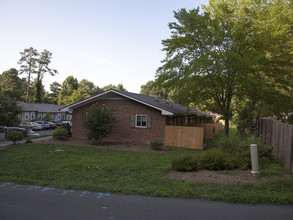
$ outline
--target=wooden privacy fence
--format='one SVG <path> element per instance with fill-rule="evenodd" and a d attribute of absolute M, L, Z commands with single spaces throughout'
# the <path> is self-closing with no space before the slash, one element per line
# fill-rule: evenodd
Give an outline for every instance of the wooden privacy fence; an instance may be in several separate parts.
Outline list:
<path fill-rule="evenodd" d="M 177 126 L 165 126 L 165 139 L 164 141 L 165 145 L 173 146 L 178 147 L 182 147 L 196 149 L 203 149 L 203 137 L 204 129 L 201 127 L 197 127 Z"/>
<path fill-rule="evenodd" d="M 198 124 L 195 126 L 199 127 L 203 127 L 204 129 L 204 138 L 208 139 L 212 139 L 214 134 L 218 134 L 219 132 L 223 130 L 223 125 L 220 123 L 206 123 L 204 124 Z"/>
<path fill-rule="evenodd" d="M 279 158 L 282 165 L 286 168 L 290 169 L 290 172 L 293 173 L 293 125 L 288 125 L 272 119 L 262 119 L 259 124 L 258 127 L 258 135 L 262 137 L 262 142 L 273 147 L 273 154 Z"/>

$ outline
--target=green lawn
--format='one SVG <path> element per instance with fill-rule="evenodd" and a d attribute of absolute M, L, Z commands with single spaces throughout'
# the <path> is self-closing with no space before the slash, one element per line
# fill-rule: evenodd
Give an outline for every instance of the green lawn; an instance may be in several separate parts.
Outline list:
<path fill-rule="evenodd" d="M 228 184 L 202 183 L 196 183 L 180 180 L 173 180 L 166 178 L 166 174 L 171 168 L 171 161 L 178 156 L 189 153 L 200 153 L 200 151 L 187 149 L 173 148 L 166 152 L 134 152 L 84 147 L 76 147 L 55 145 L 37 144 L 28 144 L 22 145 L 12 146 L 6 149 L 0 150 L 0 182 L 12 182 L 20 184 L 25 184 L 38 185 L 71 189 L 105 192 L 145 195 L 169 197 L 198 198 L 212 200 L 219 200 L 236 203 L 246 203 L 255 204 L 260 203 L 283 204 L 293 204 L 293 178 L 287 179 L 278 179 L 264 182 L 256 185 L 250 184 Z"/>

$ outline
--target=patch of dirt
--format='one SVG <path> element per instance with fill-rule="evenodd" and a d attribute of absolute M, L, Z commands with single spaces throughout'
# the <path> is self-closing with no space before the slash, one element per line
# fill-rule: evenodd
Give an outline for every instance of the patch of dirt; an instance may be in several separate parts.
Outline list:
<path fill-rule="evenodd" d="M 167 177 L 171 179 L 176 179 L 185 180 L 193 182 L 208 182 L 217 183 L 232 184 L 240 182 L 241 183 L 254 183 L 254 184 L 262 182 L 271 179 L 275 178 L 273 177 L 262 177 L 252 176 L 251 172 L 248 170 L 233 170 L 219 171 L 199 170 L 201 171 L 193 172 L 183 172 L 171 171 L 167 173 Z"/>
<path fill-rule="evenodd" d="M 168 149 L 164 148 L 160 151 L 156 151 L 151 149 L 149 145 L 144 144 L 122 143 L 106 142 L 102 145 L 94 145 L 90 142 L 91 141 L 74 138 L 70 138 L 64 141 L 53 139 L 44 140 L 38 141 L 38 143 L 51 144 L 61 145 L 78 146 L 82 146 L 95 148 L 108 149 L 122 150 L 126 151 L 143 152 L 157 152 L 168 151 Z"/>

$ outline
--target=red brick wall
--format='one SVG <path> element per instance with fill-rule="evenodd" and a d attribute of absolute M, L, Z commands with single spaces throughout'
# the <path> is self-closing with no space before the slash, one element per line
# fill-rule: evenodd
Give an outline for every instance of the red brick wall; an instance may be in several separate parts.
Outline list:
<path fill-rule="evenodd" d="M 104 104 L 112 109 L 118 121 L 115 125 L 111 133 L 104 141 L 124 142 L 143 143 L 148 143 L 153 140 L 164 140 L 164 134 L 166 119 L 166 117 L 161 115 L 161 112 L 152 108 L 131 100 L 127 99 L 102 99 L 98 101 L 100 104 Z M 83 125 L 83 115 L 85 115 L 86 110 L 89 109 L 92 104 L 90 104 L 74 109 L 73 113 L 72 124 L 73 124 L 72 131 L 72 136 L 75 138 L 86 139 L 86 130 Z M 132 128 L 130 124 L 130 115 L 134 115 L 139 114 L 151 115 L 151 128 Z"/>

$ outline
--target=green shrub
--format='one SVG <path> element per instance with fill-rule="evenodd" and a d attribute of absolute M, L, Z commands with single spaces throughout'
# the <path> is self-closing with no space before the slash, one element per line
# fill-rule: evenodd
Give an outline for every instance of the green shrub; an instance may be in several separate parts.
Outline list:
<path fill-rule="evenodd" d="M 199 165 L 201 169 L 216 170 L 229 170 L 234 168 L 234 163 L 233 156 L 230 154 L 224 153 L 223 151 L 217 150 L 207 150 L 202 153 L 199 158 Z"/>
<path fill-rule="evenodd" d="M 246 150 L 247 151 L 240 152 L 235 154 L 235 167 L 240 169 L 242 170 L 246 170 L 251 168 L 251 158 L 250 151 Z"/>
<path fill-rule="evenodd" d="M 187 154 L 189 155 L 184 155 L 173 160 L 172 165 L 172 170 L 181 171 L 197 171 L 198 169 L 198 155 L 197 155 Z"/>
<path fill-rule="evenodd" d="M 287 123 L 291 125 L 293 125 L 293 116 L 291 116 L 287 119 Z"/>
<path fill-rule="evenodd" d="M 8 140 L 13 142 L 15 145 L 17 141 L 19 141 L 23 140 L 24 136 L 22 132 L 14 130 L 10 131 L 7 135 L 7 138 Z"/>
<path fill-rule="evenodd" d="M 153 140 L 155 141 L 151 141 L 150 144 L 151 149 L 156 150 L 161 150 L 164 144 L 163 141 L 159 140 Z"/>
<path fill-rule="evenodd" d="M 25 143 L 33 143 L 31 139 L 27 139 Z"/>
<path fill-rule="evenodd" d="M 67 129 L 61 127 L 57 127 L 56 129 L 52 134 L 53 138 L 55 139 L 62 140 L 66 140 L 69 136 Z"/>
<path fill-rule="evenodd" d="M 91 107 L 87 112 L 87 113 L 83 118 L 84 125 L 88 130 L 87 135 L 88 139 L 92 141 L 95 144 L 102 144 L 103 142 L 103 138 L 104 138 L 111 133 L 112 129 L 117 122 L 118 122 L 114 114 L 111 109 L 106 106 L 102 106 L 98 103 L 94 103 Z"/>

